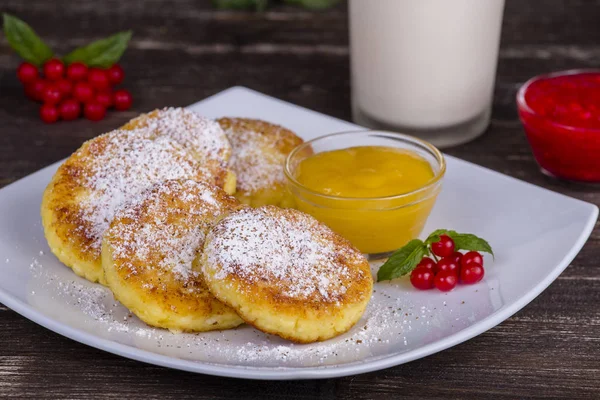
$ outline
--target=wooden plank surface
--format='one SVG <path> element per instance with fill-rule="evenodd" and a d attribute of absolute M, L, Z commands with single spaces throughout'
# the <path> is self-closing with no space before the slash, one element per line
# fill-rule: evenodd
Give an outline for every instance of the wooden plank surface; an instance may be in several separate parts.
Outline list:
<path fill-rule="evenodd" d="M 70 154 L 86 139 L 107 131 L 142 112 L 165 105 L 184 106 L 233 85 L 242 85 L 342 119 L 351 119 L 346 10 L 345 3 L 324 12 L 312 12 L 280 5 L 264 13 L 217 11 L 206 1 L 182 0 L 122 1 L 85 1 L 0 0 L 0 10 L 10 12 L 30 22 L 61 54 L 86 41 L 123 29 L 134 29 L 135 37 L 123 60 L 127 75 L 127 86 L 135 96 L 133 111 L 112 114 L 99 124 L 83 120 L 66 124 L 44 125 L 37 118 L 37 106 L 25 100 L 14 72 L 19 61 L 3 40 L 0 44 L 0 188 Z M 600 399 L 600 236 L 597 230 L 569 268 L 540 296 L 515 316 L 481 336 L 441 353 L 408 364 L 373 373 L 339 379 L 291 382 L 256 382 L 196 375 L 147 365 L 98 351 L 47 331 L 0 305 L 0 397 L 64 399 L 78 398 L 177 399 L 242 398 L 270 399 L 291 398 L 299 399 L 450 398 L 585 398 Z M 448 150 L 450 154 L 567 195 L 600 204 L 599 188 L 559 182 L 540 174 L 527 145 L 515 112 L 514 97 L 518 86 L 532 75 L 559 69 L 597 67 L 600 63 L 600 1 L 584 0 L 507 0 L 491 127 L 485 135 L 469 144 Z"/>

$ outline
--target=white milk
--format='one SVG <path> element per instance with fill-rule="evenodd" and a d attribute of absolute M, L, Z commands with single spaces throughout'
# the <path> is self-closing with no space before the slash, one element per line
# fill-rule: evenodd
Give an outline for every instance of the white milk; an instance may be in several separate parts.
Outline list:
<path fill-rule="evenodd" d="M 483 115 L 488 123 L 493 90 L 501 28 L 504 0 L 350 0 L 349 16 L 350 20 L 351 62 L 354 111 L 365 114 L 368 118 L 390 126 L 420 129 L 437 129 L 463 123 Z"/>

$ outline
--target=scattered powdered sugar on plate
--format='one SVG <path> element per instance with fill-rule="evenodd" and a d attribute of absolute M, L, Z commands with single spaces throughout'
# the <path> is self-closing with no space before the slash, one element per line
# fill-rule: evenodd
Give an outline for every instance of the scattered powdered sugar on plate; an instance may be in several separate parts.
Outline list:
<path fill-rule="evenodd" d="M 77 153 L 85 159 L 87 169 L 84 184 L 89 190 L 88 196 L 82 199 L 80 206 L 83 220 L 87 224 L 80 229 L 85 229 L 86 235 L 93 239 L 91 246 L 97 253 L 100 248 L 102 236 L 119 208 L 136 197 L 153 184 L 171 179 L 201 179 L 209 174 L 177 143 L 167 136 L 152 138 L 147 130 L 135 130 L 133 131 L 114 131 L 89 143 L 88 149 L 84 148 Z"/>
<path fill-rule="evenodd" d="M 247 282 L 271 282 L 282 294 L 291 298 L 304 299 L 315 297 L 325 302 L 336 301 L 347 292 L 347 283 L 358 281 L 364 272 L 359 268 L 367 262 L 359 251 L 344 242 L 340 242 L 332 231 L 309 216 L 298 211 L 267 206 L 256 209 L 246 208 L 230 215 L 219 222 L 210 232 L 205 249 L 208 261 L 204 266 L 206 273 L 219 280 L 229 277 L 238 277 Z"/>
<path fill-rule="evenodd" d="M 237 205 L 236 201 L 216 187 L 196 181 L 188 180 L 184 181 L 167 181 L 151 187 L 116 214 L 114 224 L 107 233 L 106 238 L 112 249 L 114 262 L 120 268 L 125 267 L 134 274 L 140 269 L 159 269 L 172 272 L 183 281 L 197 277 L 198 273 L 192 270 L 192 263 L 204 241 L 206 233 L 215 219 L 225 212 L 231 211 L 232 207 Z"/>
<path fill-rule="evenodd" d="M 452 303 L 442 296 L 438 307 L 427 307 L 398 297 L 400 289 L 394 285 L 386 284 L 377 288 L 361 320 L 348 332 L 330 340 L 311 344 L 295 344 L 261 332 L 245 324 L 237 329 L 192 334 L 171 332 L 146 326 L 115 300 L 109 289 L 76 277 L 63 266 L 59 269 L 47 268 L 37 259 L 33 259 L 30 267 L 31 275 L 36 284 L 29 300 L 36 308 L 56 313 L 55 319 L 88 332 L 92 335 L 137 348 L 166 356 L 209 364 L 233 366 L 288 368 L 316 366 L 326 366 L 362 362 L 366 359 L 380 358 L 406 351 L 428 336 L 431 342 L 443 334 L 434 328 L 455 324 L 458 331 L 465 324 L 466 318 L 461 318 L 461 303 Z"/>

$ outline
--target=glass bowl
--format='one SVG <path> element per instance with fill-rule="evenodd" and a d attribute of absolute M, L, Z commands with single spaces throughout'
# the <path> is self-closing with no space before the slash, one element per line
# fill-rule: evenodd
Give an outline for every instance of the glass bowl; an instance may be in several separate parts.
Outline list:
<path fill-rule="evenodd" d="M 336 133 L 320 137 L 304 143 L 296 148 L 288 155 L 284 170 L 296 208 L 313 216 L 350 241 L 360 250 L 372 259 L 384 257 L 418 236 L 421 232 L 439 193 L 446 168 L 445 160 L 441 152 L 431 144 L 411 136 L 392 132 L 374 130 Z M 372 197 L 358 198 L 327 195 L 308 188 L 296 179 L 297 166 L 305 159 L 318 153 L 360 146 L 381 146 L 402 149 L 416 153 L 429 163 L 434 173 L 434 177 L 416 190 L 384 197 Z"/>
<path fill-rule="evenodd" d="M 600 182 L 600 108 L 600 70 L 569 70 L 536 76 L 525 83 L 519 90 L 516 98 L 518 113 L 534 156 L 543 173 L 547 175 L 573 181 L 588 182 Z"/>

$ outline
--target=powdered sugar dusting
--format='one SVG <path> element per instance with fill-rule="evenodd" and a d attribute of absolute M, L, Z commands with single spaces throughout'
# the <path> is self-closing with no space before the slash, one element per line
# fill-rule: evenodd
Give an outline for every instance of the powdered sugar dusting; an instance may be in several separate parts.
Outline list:
<path fill-rule="evenodd" d="M 119 208 L 125 203 L 133 199 L 152 184 L 170 179 L 200 179 L 208 175 L 207 171 L 201 166 L 176 142 L 168 137 L 151 138 L 148 130 L 135 130 L 133 131 L 114 131 L 101 138 L 99 142 L 92 141 L 89 146 L 89 156 L 81 150 L 77 153 L 85 158 L 88 170 L 83 185 L 89 189 L 89 195 L 83 199 L 80 205 L 82 218 L 87 224 L 81 227 L 87 236 L 92 238 L 91 251 L 99 252 L 102 236 Z"/>
<path fill-rule="evenodd" d="M 198 276 L 192 269 L 192 263 L 202 245 L 211 223 L 223 213 L 229 211 L 236 201 L 216 187 L 203 183 L 189 180 L 185 181 L 167 181 L 150 188 L 115 215 L 115 222 L 105 237 L 113 249 L 113 258 L 118 266 L 128 268 L 134 275 L 139 268 L 146 269 L 160 268 L 164 271 L 171 271 L 180 279 L 185 281 Z M 218 200 L 216 196 L 222 196 L 222 200 Z"/>
<path fill-rule="evenodd" d="M 152 118 L 147 118 L 143 116 L 133 122 L 156 134 L 168 136 L 184 146 L 186 149 L 194 152 L 201 162 L 212 160 L 225 169 L 227 164 L 227 160 L 231 152 L 231 146 L 224 132 L 217 121 L 203 117 L 192 111 L 182 108 L 174 108 L 170 107 L 155 111 L 156 115 Z"/>
<path fill-rule="evenodd" d="M 225 133 L 231 144 L 233 151 L 229 163 L 231 169 L 235 172 L 237 179 L 237 189 L 251 193 L 263 188 L 268 188 L 278 184 L 282 185 L 285 184 L 285 178 L 283 170 L 284 163 L 287 155 L 279 151 L 275 145 L 279 139 L 280 134 L 285 128 L 273 129 L 271 136 L 266 136 L 248 127 L 248 129 L 236 129 L 232 127 L 225 130 Z M 234 125 L 237 119 L 232 119 Z"/>
<path fill-rule="evenodd" d="M 291 298 L 304 299 L 311 297 L 316 297 L 325 302 L 335 302 L 347 292 L 346 282 L 351 281 L 355 274 L 361 274 L 360 265 L 366 262 L 364 258 L 356 249 L 341 245 L 331 238 L 335 235 L 326 227 L 307 215 L 295 210 L 284 210 L 268 206 L 256 209 L 243 209 L 222 220 L 210 233 L 205 248 L 208 262 L 204 266 L 204 272 L 210 275 L 209 268 L 215 270 L 214 279 L 224 279 L 230 276 L 238 276 L 248 282 L 265 281 L 274 282 L 284 295 Z"/>

